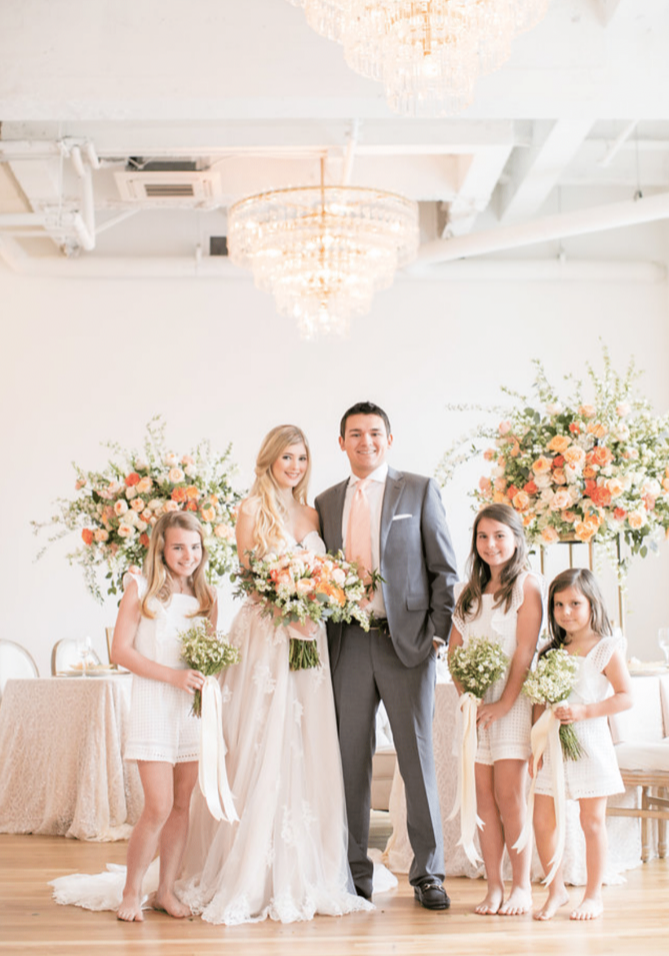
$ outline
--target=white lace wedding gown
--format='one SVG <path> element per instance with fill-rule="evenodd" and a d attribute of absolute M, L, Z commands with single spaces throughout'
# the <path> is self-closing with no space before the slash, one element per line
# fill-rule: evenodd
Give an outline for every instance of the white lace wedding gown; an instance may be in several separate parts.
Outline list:
<path fill-rule="evenodd" d="M 176 885 L 177 896 L 206 921 L 231 925 L 270 918 L 284 922 L 312 919 L 315 914 L 337 915 L 374 908 L 355 893 L 347 862 L 347 832 L 343 784 L 325 629 L 321 627 L 316 638 L 322 664 L 321 668 L 291 672 L 288 662 L 288 632 L 261 615 L 260 606 L 247 599 L 233 622 L 229 637 L 240 649 L 242 662 L 227 669 L 222 675 L 223 731 L 228 750 L 226 768 L 240 822 L 233 824 L 213 820 L 197 787 L 191 803 L 191 823 L 181 880 Z M 116 909 L 120 902 L 125 870 L 117 873 L 63 877 L 54 882 L 56 900 L 96 909 Z M 326 548 L 318 535 L 312 531 L 301 545 L 322 553 Z M 149 892 L 157 871 L 154 863 L 142 890 Z"/>

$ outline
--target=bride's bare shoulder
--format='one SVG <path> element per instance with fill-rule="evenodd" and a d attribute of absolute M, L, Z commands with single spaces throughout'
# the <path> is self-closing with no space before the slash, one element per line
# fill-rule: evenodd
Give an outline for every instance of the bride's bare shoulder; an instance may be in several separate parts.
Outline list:
<path fill-rule="evenodd" d="M 318 531 L 320 527 L 319 515 L 315 508 L 308 505 L 303 505 L 305 522 L 309 524 L 311 530 L 315 530 Z"/>

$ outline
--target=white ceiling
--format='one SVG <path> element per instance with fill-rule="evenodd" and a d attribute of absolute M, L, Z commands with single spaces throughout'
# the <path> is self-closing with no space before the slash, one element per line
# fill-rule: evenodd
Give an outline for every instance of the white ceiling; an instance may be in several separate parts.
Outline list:
<path fill-rule="evenodd" d="M 317 183 L 324 155 L 327 183 L 341 182 L 348 158 L 352 185 L 373 185 L 420 201 L 424 259 L 441 260 L 531 244 L 547 237 L 614 228 L 641 220 L 669 218 L 669 204 L 652 194 L 669 191 L 669 3 L 656 0 L 553 0 L 547 18 L 536 28 L 515 41 L 511 59 L 500 71 L 479 81 L 475 104 L 459 118 L 425 121 L 397 117 L 386 108 L 382 87 L 355 74 L 344 64 L 341 47 L 313 33 L 301 12 L 283 0 L 92 0 L 2 0 L 0 14 L 0 255 L 11 269 L 65 274 L 148 274 L 169 267 L 177 272 L 230 270 L 227 261 L 209 258 L 210 236 L 225 236 L 227 207 L 237 199 L 270 188 Z M 193 198 L 150 200 L 128 197 L 127 188 L 141 191 L 144 166 L 153 163 L 194 162 L 197 175 L 183 174 L 197 193 Z M 140 170 L 130 187 L 118 185 L 131 165 Z M 594 209 L 596 217 L 573 219 L 580 209 Z"/>

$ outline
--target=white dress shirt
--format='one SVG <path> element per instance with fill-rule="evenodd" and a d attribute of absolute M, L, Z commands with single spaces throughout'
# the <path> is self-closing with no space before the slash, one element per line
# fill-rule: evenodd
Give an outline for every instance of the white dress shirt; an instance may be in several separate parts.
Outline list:
<path fill-rule="evenodd" d="M 371 547 L 373 570 L 378 570 L 380 563 L 380 531 L 383 500 L 388 469 L 388 463 L 383 463 L 366 478 L 370 483 L 366 486 L 365 493 L 370 505 Z M 358 483 L 361 479 L 352 474 L 346 490 L 342 519 L 342 538 L 344 549 L 346 549 L 346 539 L 351 503 Z M 368 606 L 376 617 L 386 617 L 386 609 L 380 584 L 374 593 L 372 600 Z"/>

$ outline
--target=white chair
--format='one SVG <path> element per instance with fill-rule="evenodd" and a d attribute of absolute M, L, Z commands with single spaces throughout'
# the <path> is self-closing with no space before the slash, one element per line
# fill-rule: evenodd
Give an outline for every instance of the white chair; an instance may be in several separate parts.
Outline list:
<path fill-rule="evenodd" d="M 658 820 L 658 856 L 665 859 L 667 847 L 667 821 L 669 817 L 669 700 L 669 683 L 666 678 L 649 677 L 632 680 L 634 703 L 633 709 L 608 717 L 621 775 L 626 788 L 641 788 L 640 804 L 632 808 L 608 807 L 608 814 L 614 816 L 633 816 L 641 818 L 642 863 L 650 859 L 650 819 Z"/>
<path fill-rule="evenodd" d="M 39 674 L 38 669 L 30 653 L 20 645 L 10 640 L 0 640 L 0 702 L 3 695 L 6 682 L 11 679 L 38 678 Z"/>
<path fill-rule="evenodd" d="M 51 661 L 51 670 L 52 676 L 71 670 L 82 668 L 82 650 L 80 641 L 70 639 L 62 639 L 55 644 L 52 650 Z M 86 652 L 86 662 L 88 666 L 101 664 L 100 660 L 97 654 L 89 647 Z"/>

